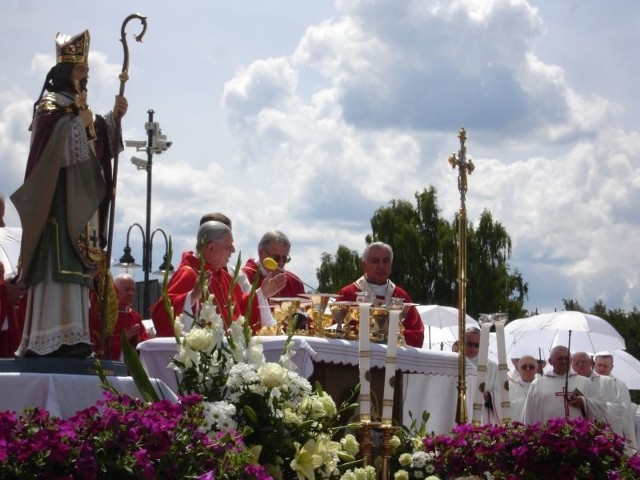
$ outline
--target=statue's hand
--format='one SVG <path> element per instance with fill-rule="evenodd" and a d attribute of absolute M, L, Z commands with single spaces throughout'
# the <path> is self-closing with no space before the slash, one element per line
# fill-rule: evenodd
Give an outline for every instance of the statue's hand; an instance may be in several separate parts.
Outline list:
<path fill-rule="evenodd" d="M 128 109 L 128 101 L 124 96 L 116 95 L 113 110 L 113 115 L 115 119 L 120 119 L 125 116 Z"/>

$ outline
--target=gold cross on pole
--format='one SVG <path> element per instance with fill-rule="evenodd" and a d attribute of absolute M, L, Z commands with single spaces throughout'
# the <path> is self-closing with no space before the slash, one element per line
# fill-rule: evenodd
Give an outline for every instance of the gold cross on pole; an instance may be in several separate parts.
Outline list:
<path fill-rule="evenodd" d="M 458 284 L 457 301 L 459 314 L 458 325 L 458 342 L 459 348 L 458 355 L 458 369 L 459 373 L 457 386 L 458 390 L 456 421 L 459 425 L 468 422 L 466 398 L 466 358 L 465 354 L 466 306 L 466 210 L 465 204 L 467 188 L 467 175 L 471 174 L 475 168 L 471 159 L 466 157 L 466 131 L 462 126 L 459 132 L 460 148 L 457 154 L 453 153 L 449 156 L 448 160 L 453 169 L 458 168 L 458 186 L 461 202 L 458 219 Z"/>

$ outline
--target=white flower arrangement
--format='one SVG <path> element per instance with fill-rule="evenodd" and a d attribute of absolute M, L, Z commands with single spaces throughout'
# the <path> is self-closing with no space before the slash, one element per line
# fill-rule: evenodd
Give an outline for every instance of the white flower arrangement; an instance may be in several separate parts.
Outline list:
<path fill-rule="evenodd" d="M 354 460 L 360 447 L 352 433 L 333 441 L 336 432 L 346 427 L 340 425 L 338 419 L 350 405 L 337 408 L 331 396 L 320 390 L 314 391 L 310 383 L 296 372 L 291 343 L 287 343 L 278 362 L 266 362 L 260 338 L 251 335 L 244 318 L 240 317 L 226 329 L 222 317 L 216 313 L 211 297 L 203 301 L 198 318 L 191 322 L 180 316 L 173 322 L 180 333 L 177 337 L 178 350 L 170 365 L 181 374 L 180 390 L 182 394 L 198 393 L 203 396 L 204 411 L 206 422 L 204 427 L 212 436 L 220 432 L 239 430 L 250 447 L 255 448 L 257 459 L 277 479 L 341 479 L 340 465 Z M 187 332 L 182 331 L 184 324 L 193 325 Z"/>

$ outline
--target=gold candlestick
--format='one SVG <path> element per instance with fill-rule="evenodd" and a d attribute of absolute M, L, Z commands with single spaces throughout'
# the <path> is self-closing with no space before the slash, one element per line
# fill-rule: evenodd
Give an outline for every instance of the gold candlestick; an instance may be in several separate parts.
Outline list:
<path fill-rule="evenodd" d="M 373 426 L 370 421 L 361 421 L 362 432 L 362 436 L 360 444 L 360 448 L 363 460 L 363 464 L 365 467 L 371 464 L 372 443 L 371 438 L 371 430 Z"/>
<path fill-rule="evenodd" d="M 459 373 L 457 385 L 458 391 L 456 415 L 456 422 L 460 424 L 467 423 L 466 382 L 465 332 L 466 300 L 466 210 L 465 201 L 467 189 L 467 175 L 471 174 L 475 168 L 470 157 L 467 161 L 466 152 L 466 132 L 463 126 L 459 131 L 458 137 L 460 141 L 460 148 L 457 156 L 454 152 L 449 156 L 448 160 L 453 169 L 458 168 L 458 188 L 460 193 L 461 203 L 458 219 L 458 284 L 457 301 L 459 314 L 458 325 L 458 342 L 459 346 L 458 359 L 458 369 Z"/>
<path fill-rule="evenodd" d="M 393 434 L 398 428 L 390 425 L 381 425 L 382 435 L 382 473 L 381 480 L 390 480 L 391 476 L 390 467 L 390 461 L 393 449 L 390 441 Z"/>

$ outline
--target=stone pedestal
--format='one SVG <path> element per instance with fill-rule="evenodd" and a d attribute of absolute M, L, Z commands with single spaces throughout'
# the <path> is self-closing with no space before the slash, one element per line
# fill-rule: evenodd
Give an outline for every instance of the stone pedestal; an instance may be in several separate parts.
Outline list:
<path fill-rule="evenodd" d="M 11 372 L 20 373 L 24 372 L 37 373 L 66 374 L 77 375 L 97 375 L 95 368 L 95 360 L 91 358 L 40 357 L 25 357 L 23 358 L 0 359 L 0 372 L 6 373 Z M 123 362 L 107 360 L 101 360 L 101 364 L 106 376 L 128 376 L 128 371 L 126 366 Z"/>

